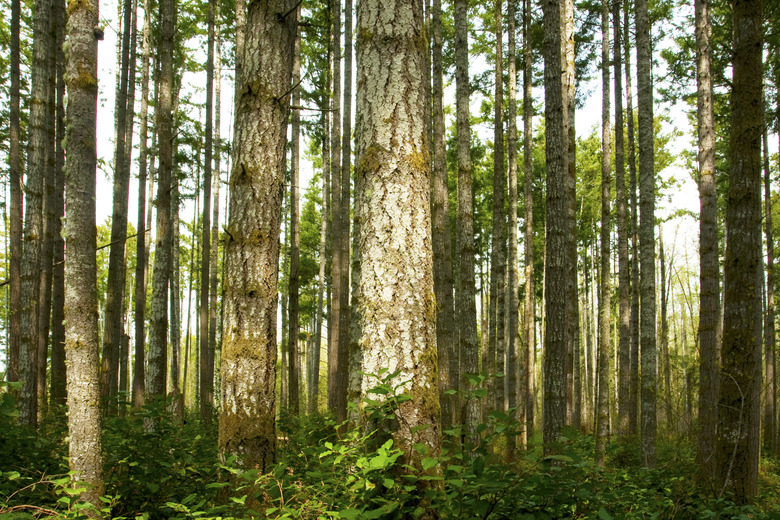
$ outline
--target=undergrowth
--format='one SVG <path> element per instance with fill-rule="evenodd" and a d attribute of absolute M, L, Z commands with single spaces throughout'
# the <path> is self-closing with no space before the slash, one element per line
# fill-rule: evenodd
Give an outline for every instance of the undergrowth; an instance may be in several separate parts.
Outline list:
<path fill-rule="evenodd" d="M 279 444 L 275 469 L 265 475 L 244 467 L 234 459 L 219 461 L 216 424 L 204 424 L 195 416 L 173 417 L 163 403 L 104 421 L 106 493 L 101 504 L 103 518 L 180 519 L 260 518 L 285 519 L 581 519 L 780 519 L 780 463 L 768 459 L 762 462 L 760 496 L 754 505 L 739 507 L 697 483 L 694 446 L 688 440 L 666 439 L 659 443 L 659 466 L 654 470 L 640 466 L 638 440 L 609 443 L 606 467 L 600 468 L 593 463 L 593 437 L 568 430 L 553 455 L 543 456 L 539 436 L 531 438 L 530 448 L 508 452 L 519 426 L 509 415 L 493 411 L 478 429 L 477 445 L 470 444 L 459 426 L 443 432 L 442 445 L 436 454 L 418 445 L 422 468 L 411 468 L 388 432 L 336 424 L 329 415 L 290 416 L 282 412 L 278 424 Z M 62 410 L 52 410 L 39 432 L 17 426 L 13 395 L 0 387 L 0 519 L 84 518 L 86 505 L 78 503 L 68 474 L 65 418 Z M 387 378 L 379 383 L 385 400 L 366 400 L 362 413 L 389 419 L 404 396 L 387 392 Z"/>

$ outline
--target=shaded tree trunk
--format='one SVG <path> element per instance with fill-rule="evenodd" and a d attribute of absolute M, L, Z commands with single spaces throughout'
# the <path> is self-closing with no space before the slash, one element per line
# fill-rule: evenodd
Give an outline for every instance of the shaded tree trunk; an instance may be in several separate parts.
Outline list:
<path fill-rule="evenodd" d="M 765 216 L 766 258 L 766 309 L 764 329 L 764 334 L 766 393 L 764 401 L 764 415 L 763 448 L 767 454 L 774 454 L 777 421 L 776 404 L 776 382 L 775 351 L 776 335 L 775 331 L 774 262 L 774 248 L 772 224 L 772 205 L 768 142 L 768 131 L 765 127 L 763 132 L 764 190 Z"/>
<path fill-rule="evenodd" d="M 300 129 L 300 112 L 297 108 L 292 110 L 291 117 L 291 175 L 290 198 L 290 268 L 289 275 L 288 368 L 288 388 L 289 410 L 291 414 L 298 415 L 300 398 L 298 370 L 299 363 L 298 354 L 299 300 L 299 268 L 300 246 L 299 215 Z M 300 44 L 300 31 L 297 30 L 294 54 L 292 82 L 293 87 L 292 104 L 296 107 L 300 105 L 300 91 L 297 85 L 300 81 L 301 69 Z"/>
<path fill-rule="evenodd" d="M 224 282 L 224 324 L 221 365 L 221 413 L 219 419 L 219 453 L 239 455 L 247 467 L 255 467 L 264 473 L 274 464 L 276 442 L 275 423 L 276 316 L 281 205 L 284 179 L 286 124 L 289 108 L 288 92 L 291 84 L 297 7 L 291 0 L 268 2 L 248 5 L 246 38 L 243 47 L 238 47 L 242 67 L 238 79 L 235 130 L 237 141 L 230 184 L 229 220 L 226 230 L 226 270 Z M 262 92 L 270 92 L 275 97 L 270 97 Z"/>
<path fill-rule="evenodd" d="M 217 332 L 217 292 L 218 288 L 219 212 L 221 165 L 221 159 L 222 153 L 220 139 L 221 109 L 221 40 L 218 22 L 215 28 L 215 64 L 216 68 L 215 79 L 214 134 L 215 145 L 213 187 L 213 210 L 211 234 L 210 268 L 209 293 L 210 291 L 208 341 L 209 363 L 208 374 L 212 379 L 212 389 L 208 403 L 212 409 L 214 405 L 214 397 L 213 382 L 216 366 L 215 360 L 216 356 Z"/>
<path fill-rule="evenodd" d="M 757 494 L 760 429 L 761 357 L 761 290 L 759 285 L 761 262 L 761 135 L 763 128 L 762 77 L 762 25 L 763 1 L 733 0 L 733 71 L 729 182 L 726 209 L 726 248 L 724 270 L 724 310 L 718 423 L 719 428 L 716 446 L 716 462 L 720 488 L 719 493 L 730 492 L 736 504 L 745 504 Z"/>

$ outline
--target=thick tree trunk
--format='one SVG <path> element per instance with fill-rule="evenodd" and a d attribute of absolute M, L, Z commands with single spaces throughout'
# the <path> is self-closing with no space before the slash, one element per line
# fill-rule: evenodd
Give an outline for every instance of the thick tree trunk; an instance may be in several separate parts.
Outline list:
<path fill-rule="evenodd" d="M 413 399 L 400 405 L 398 426 L 394 435 L 396 444 L 408 457 L 407 462 L 417 467 L 421 466 L 421 454 L 411 446 L 422 442 L 431 453 L 438 449 L 440 433 L 436 365 L 435 308 L 432 247 L 430 237 L 430 157 L 423 115 L 426 101 L 424 94 L 425 42 L 422 1 L 382 3 L 376 0 L 360 0 L 357 6 L 357 86 L 356 111 L 361 114 L 356 127 L 357 203 L 361 221 L 359 243 L 362 259 L 357 300 L 362 332 L 360 343 L 364 373 L 376 374 L 381 367 L 400 372 L 396 377 Z M 375 382 L 373 378 L 363 378 L 363 393 L 367 392 Z M 387 123 L 387 113 L 398 114 Z"/>
<path fill-rule="evenodd" d="M 491 375 L 503 371 L 505 351 L 506 247 L 506 177 L 504 155 L 503 100 L 503 45 L 502 0 L 495 0 L 496 44 L 494 127 L 493 207 L 490 288 L 490 299 L 488 365 L 482 369 Z M 504 378 L 498 380 L 490 379 L 487 408 L 504 410 Z"/>
<path fill-rule="evenodd" d="M 521 385 L 524 402 L 525 428 L 523 438 L 527 442 L 534 430 L 534 404 L 536 399 L 535 372 L 535 354 L 536 350 L 535 335 L 534 257 L 533 166 L 532 150 L 533 146 L 533 96 L 532 92 L 533 74 L 533 64 L 532 45 L 530 36 L 531 16 L 530 0 L 525 0 L 523 13 L 524 21 L 523 37 L 524 45 L 524 64 L 523 81 L 524 85 L 523 106 L 524 134 L 524 215 L 525 219 L 524 242 L 525 285 L 524 302 L 524 339 L 525 347 L 522 374 L 523 380 Z"/>
<path fill-rule="evenodd" d="M 454 0 L 455 30 L 456 94 L 456 113 L 458 177 L 457 210 L 457 246 L 458 268 L 456 291 L 456 314 L 458 325 L 459 384 L 457 389 L 468 389 L 468 374 L 476 374 L 478 370 L 478 348 L 476 318 L 475 262 L 473 191 L 472 169 L 470 155 L 470 125 L 469 100 L 468 43 L 467 4 L 466 0 Z M 461 418 L 469 432 L 473 433 L 480 418 L 478 399 L 470 399 L 465 404 Z"/>
<path fill-rule="evenodd" d="M 160 66 L 159 89 L 159 99 L 155 113 L 158 138 L 159 161 L 156 204 L 156 241 L 154 267 L 152 279 L 152 296 L 150 320 L 148 379 L 146 398 L 147 402 L 156 398 L 164 397 L 166 391 L 168 315 L 167 311 L 168 289 L 172 251 L 172 242 L 170 218 L 171 197 L 170 192 L 173 161 L 172 146 L 173 137 L 172 126 L 173 113 L 172 108 L 173 74 L 173 41 L 175 30 L 176 0 L 161 0 L 159 4 L 160 30 L 157 49 Z"/>
<path fill-rule="evenodd" d="M 439 364 L 439 394 L 442 411 L 442 426 L 446 428 L 461 421 L 456 413 L 458 396 L 447 395 L 445 391 L 457 388 L 457 379 L 459 375 L 458 357 L 456 353 L 457 337 L 453 293 L 453 277 L 452 244 L 449 213 L 449 200 L 445 143 L 445 125 L 443 103 L 444 82 L 443 76 L 441 0 L 433 0 L 432 9 L 432 64 L 433 68 L 432 109 L 433 128 L 432 137 L 433 164 L 432 173 L 432 238 L 434 257 L 434 283 L 437 305 L 437 348 Z"/>
<path fill-rule="evenodd" d="M 623 73 L 622 54 L 622 46 L 623 32 L 621 28 L 621 1 L 617 0 L 612 3 L 614 42 L 613 46 L 615 119 L 615 174 L 618 268 L 618 321 L 619 325 L 618 342 L 618 383 L 617 387 L 618 409 L 618 427 L 619 435 L 626 436 L 629 430 L 630 400 L 630 321 L 631 317 L 630 298 L 630 274 L 628 250 L 627 205 L 627 195 L 625 183 L 625 159 L 623 107 L 623 90 L 622 77 Z"/>
<path fill-rule="evenodd" d="M 98 22 L 98 1 L 77 3 L 69 11 L 67 26 L 68 50 L 65 78 L 68 95 L 66 142 L 68 146 L 65 177 L 67 217 L 64 230 L 66 243 L 65 284 L 67 305 L 65 309 L 68 401 L 69 455 L 70 470 L 75 473 L 74 481 L 87 484 L 80 498 L 99 508 L 101 504 L 99 498 L 103 493 L 100 392 L 98 317 L 96 286 L 96 227 L 95 223 L 96 121 L 98 88 L 97 81 L 97 46 L 95 28 Z"/>
<path fill-rule="evenodd" d="M 134 297 L 135 355 L 133 375 L 133 404 L 136 409 L 140 408 L 144 401 L 145 385 L 145 322 L 146 294 L 147 285 L 146 270 L 148 259 L 147 253 L 146 198 L 148 113 L 150 50 L 150 37 L 151 19 L 150 0 L 144 0 L 144 22 L 142 40 L 142 74 L 139 142 L 139 177 L 136 248 L 136 263 Z"/>
<path fill-rule="evenodd" d="M 651 55 L 650 24 L 647 0 L 637 0 L 635 4 L 637 44 L 637 71 L 638 93 L 639 171 L 640 206 L 639 240 L 641 272 L 639 289 L 640 295 L 641 328 L 640 333 L 641 368 L 641 445 L 643 462 L 648 467 L 654 467 L 656 462 L 656 433 L 657 428 L 656 407 L 657 361 L 656 334 L 656 309 L 654 220 L 655 212 L 655 181 L 653 139 L 653 89 L 651 73 Z"/>
<path fill-rule="evenodd" d="M 548 446 L 559 438 L 566 419 L 566 359 L 569 353 L 567 346 L 567 299 L 568 294 L 567 261 L 568 250 L 566 236 L 568 232 L 566 196 L 566 135 L 562 64 L 561 4 L 558 0 L 543 0 L 544 29 L 544 66 L 547 175 L 546 184 L 546 199 L 545 298 L 544 382 L 543 411 L 543 440 Z"/>
<path fill-rule="evenodd" d="M 238 47 L 242 63 L 237 89 L 236 137 L 237 141 L 230 183 L 229 221 L 226 230 L 226 270 L 224 282 L 224 324 L 221 365 L 221 413 L 219 419 L 219 448 L 221 453 L 239 455 L 246 467 L 267 471 L 275 462 L 275 398 L 276 316 L 281 205 L 284 177 L 286 132 L 296 27 L 296 4 L 290 0 L 249 4 L 246 37 L 243 48 Z"/>
<path fill-rule="evenodd" d="M 747 503 L 756 495 L 759 457 L 761 372 L 761 289 L 757 281 L 761 279 L 761 136 L 763 128 L 762 76 L 762 1 L 733 0 L 733 83 L 731 97 L 732 108 L 730 154 L 731 167 L 726 208 L 726 255 L 724 267 L 724 311 L 719 406 L 719 428 L 716 446 L 716 461 L 721 493 L 729 491 L 737 504 Z"/>
<path fill-rule="evenodd" d="M 600 333 L 598 355 L 598 389 L 595 440 L 595 460 L 597 465 L 603 466 L 609 432 L 610 366 L 611 337 L 610 332 L 611 310 L 611 246 L 610 242 L 611 236 L 611 156 L 610 100 L 609 5 L 608 0 L 602 0 L 601 9 L 601 23 L 602 43 L 601 64 L 602 86 L 601 185 L 601 223 L 600 236 L 601 248 L 600 252 L 601 270 L 599 289 L 599 329 Z"/>

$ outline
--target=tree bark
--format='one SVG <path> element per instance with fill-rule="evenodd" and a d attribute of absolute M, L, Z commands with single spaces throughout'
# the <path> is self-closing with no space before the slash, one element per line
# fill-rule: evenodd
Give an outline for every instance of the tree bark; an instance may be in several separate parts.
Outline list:
<path fill-rule="evenodd" d="M 524 301 L 524 337 L 525 348 L 522 375 L 522 391 L 524 398 L 524 405 L 525 425 L 523 438 L 526 444 L 534 429 L 534 406 L 536 398 L 535 375 L 536 370 L 535 363 L 535 330 L 534 259 L 533 160 L 532 156 L 533 148 L 533 64 L 532 43 L 530 35 L 531 17 L 530 0 L 524 0 L 524 37 L 524 66 L 523 79 L 524 85 L 523 108 L 524 132 L 524 211 L 525 220 L 524 241 L 525 288 Z"/>
<path fill-rule="evenodd" d="M 170 192 L 173 161 L 172 146 L 173 137 L 172 126 L 173 113 L 172 109 L 173 71 L 173 41 L 175 30 L 176 0 L 161 0 L 159 4 L 160 30 L 157 49 L 160 66 L 159 89 L 159 100 L 155 112 L 159 154 L 160 159 L 158 171 L 156 206 L 156 241 L 154 266 L 152 278 L 152 296 L 150 320 L 148 379 L 146 402 L 166 395 L 168 315 L 167 311 L 168 289 L 172 251 L 172 242 L 170 218 L 171 197 Z"/>
<path fill-rule="evenodd" d="M 221 109 L 221 48 L 220 25 L 216 22 L 215 31 L 215 63 L 216 69 L 215 78 L 214 135 L 215 146 L 214 161 L 213 190 L 213 209 L 211 234 L 210 271 L 209 290 L 210 294 L 209 313 L 209 330 L 208 341 L 209 365 L 207 372 L 212 379 L 212 389 L 208 403 L 213 409 L 214 401 L 213 379 L 215 374 L 216 365 L 215 361 L 217 349 L 217 295 L 219 279 L 218 262 L 219 238 L 219 203 L 221 175 L 221 159 L 222 153 L 220 139 Z"/>
<path fill-rule="evenodd" d="M 151 8 L 150 0 L 144 0 L 144 23 L 142 37 L 142 74 L 139 140 L 139 174 L 136 251 L 136 263 L 134 297 L 135 355 L 133 375 L 133 405 L 137 410 L 141 407 L 145 399 L 145 318 L 147 279 L 146 275 L 148 259 L 146 246 L 147 240 L 146 212 L 147 150 L 150 50 Z"/>
<path fill-rule="evenodd" d="M 651 58 L 650 24 L 647 0 L 637 0 L 635 4 L 637 52 L 639 168 L 640 209 L 639 240 L 641 272 L 640 279 L 640 302 L 641 400 L 641 446 L 643 462 L 648 467 L 654 467 L 656 462 L 656 434 L 657 426 L 656 409 L 657 359 L 656 338 L 656 310 L 654 221 L 655 209 L 655 181 L 653 139 L 653 89 L 651 73 Z"/>
<path fill-rule="evenodd" d="M 775 349 L 776 339 L 775 325 L 774 266 L 774 248 L 772 222 L 772 205 L 768 140 L 768 131 L 765 126 L 762 137 L 764 149 L 763 159 L 764 173 L 765 228 L 766 246 L 766 309 L 764 331 L 766 390 L 764 402 L 764 417 L 763 448 L 767 454 L 774 454 L 777 422 Z"/>
<path fill-rule="evenodd" d="M 98 316 L 96 286 L 96 243 L 95 202 L 97 95 L 97 44 L 95 31 L 99 18 L 97 0 L 70 5 L 67 26 L 68 51 L 65 78 L 68 95 L 66 140 L 67 154 L 65 177 L 67 217 L 64 230 L 66 243 L 65 284 L 67 305 L 65 309 L 68 402 L 69 456 L 70 470 L 75 473 L 73 480 L 87 485 L 80 499 L 101 508 L 99 497 L 103 494 L 102 452 L 101 433 Z M 99 517 L 97 508 L 92 514 Z"/>
<path fill-rule="evenodd" d="M 618 434 L 625 437 L 629 431 L 631 366 L 630 361 L 630 328 L 631 312 L 629 290 L 630 292 L 630 273 L 628 247 L 627 196 L 625 182 L 625 158 L 623 106 L 623 90 L 622 77 L 623 73 L 622 52 L 623 31 L 621 29 L 621 1 L 617 0 L 612 3 L 614 42 L 613 52 L 614 74 L 615 121 L 615 175 L 618 265 L 618 320 L 619 324 L 618 345 L 618 385 L 617 389 L 618 403 Z M 634 116 L 629 114 L 630 119 Z"/>
<path fill-rule="evenodd" d="M 719 405 L 719 428 L 716 446 L 716 461 L 721 493 L 730 492 L 735 503 L 744 504 L 756 496 L 759 458 L 761 370 L 761 289 L 757 281 L 761 279 L 761 143 L 763 124 L 762 79 L 762 25 L 763 1 L 733 0 L 733 81 L 731 97 L 732 109 L 730 151 L 731 166 L 726 207 L 726 255 L 724 267 L 724 310 Z"/>
<path fill-rule="evenodd" d="M 557 440 L 566 421 L 567 400 L 566 359 L 569 353 L 567 345 L 567 282 L 567 234 L 569 230 L 567 222 L 566 187 L 566 133 L 563 88 L 561 14 L 561 3 L 557 0 L 543 0 L 544 27 L 544 66 L 547 176 L 546 183 L 546 200 L 545 297 L 544 383 L 543 410 L 543 439 L 549 451 L 549 445 Z"/>
<path fill-rule="evenodd" d="M 470 153 L 470 115 L 469 111 L 468 32 L 467 14 L 468 6 L 466 0 L 455 0 L 454 4 L 455 14 L 456 116 L 458 176 L 457 211 L 457 240 L 458 276 L 456 290 L 456 314 L 458 322 L 458 330 L 459 384 L 457 389 L 467 390 L 469 386 L 467 375 L 478 373 L 478 344 L 477 340 L 475 272 L 474 267 L 475 256 L 474 235 L 473 183 Z M 480 419 L 479 403 L 477 399 L 471 399 L 466 402 L 460 417 L 470 434 L 474 432 Z"/>
<path fill-rule="evenodd" d="M 610 242 L 611 236 L 611 156 L 610 99 L 609 36 L 609 0 L 601 0 L 601 31 L 602 35 L 601 62 L 602 89 L 601 182 L 601 223 L 600 236 L 601 248 L 600 252 L 601 270 L 599 289 L 599 327 L 600 333 L 598 355 L 598 389 L 595 440 L 595 463 L 603 467 L 609 432 L 610 364 L 611 339 L 610 335 L 611 307 L 611 270 L 610 266 L 611 246 Z"/>
<path fill-rule="evenodd" d="M 359 242 L 362 260 L 358 284 L 358 314 L 361 319 L 361 347 L 364 373 L 375 374 L 383 367 L 398 373 L 393 384 L 400 384 L 412 398 L 398 407 L 398 427 L 394 433 L 396 444 L 406 455 L 408 463 L 420 468 L 422 456 L 412 447 L 416 443 L 423 443 L 431 453 L 438 449 L 440 430 L 436 368 L 435 301 L 433 278 L 433 258 L 430 234 L 430 157 L 423 115 L 426 101 L 424 94 L 425 40 L 422 1 L 381 3 L 377 0 L 360 0 L 357 5 L 357 85 L 362 86 L 357 90 L 356 160 L 358 184 L 358 209 L 361 219 Z M 373 378 L 364 378 L 362 389 L 365 394 L 374 383 Z M 397 114 L 389 123 L 387 113 Z"/>
<path fill-rule="evenodd" d="M 275 398 L 276 316 L 281 205 L 284 177 L 286 132 L 296 27 L 296 4 L 290 0 L 266 2 L 255 2 L 248 5 L 247 24 L 244 46 L 238 48 L 242 63 L 237 89 L 236 135 L 237 139 L 230 185 L 229 219 L 226 231 L 226 270 L 224 282 L 224 324 L 221 365 L 221 413 L 219 419 L 219 453 L 239 455 L 246 467 L 267 471 L 275 461 Z"/>
<path fill-rule="evenodd" d="M 490 298 L 488 365 L 482 369 L 491 375 L 503 371 L 505 351 L 506 242 L 506 175 L 504 157 L 503 100 L 503 53 L 502 0 L 495 0 L 496 46 L 494 125 L 494 147 L 492 245 L 491 249 Z M 487 409 L 504 410 L 504 378 L 500 380 L 489 379 L 489 398 Z"/>
<path fill-rule="evenodd" d="M 289 294 L 288 371 L 289 412 L 293 415 L 298 415 L 300 407 L 300 393 L 298 371 L 299 364 L 298 353 L 299 305 L 299 273 L 300 242 L 299 219 L 300 136 L 300 114 L 299 109 L 293 109 L 291 115 L 291 175 L 290 198 L 290 253 Z M 300 81 L 301 69 L 300 44 L 300 31 L 297 30 L 294 54 L 292 84 L 294 89 L 292 95 L 292 103 L 295 107 L 300 105 L 300 91 L 297 85 Z"/>

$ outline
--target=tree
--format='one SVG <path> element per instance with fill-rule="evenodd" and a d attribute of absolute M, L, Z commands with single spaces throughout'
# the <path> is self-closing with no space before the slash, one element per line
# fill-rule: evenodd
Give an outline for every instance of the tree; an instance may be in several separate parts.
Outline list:
<path fill-rule="evenodd" d="M 377 375 L 382 367 L 396 374 L 393 384 L 400 384 L 411 397 L 396 410 L 398 423 L 394 436 L 396 444 L 409 458 L 408 463 L 421 466 L 421 454 L 411 447 L 416 443 L 423 443 L 431 453 L 438 448 L 440 432 L 436 369 L 435 300 L 433 280 L 433 257 L 430 237 L 430 163 L 425 121 L 422 116 L 425 112 L 424 78 L 425 54 L 422 1 L 418 0 L 387 3 L 376 0 L 359 0 L 357 7 L 357 86 L 357 111 L 356 140 L 357 210 L 361 218 L 358 241 L 362 259 L 357 300 L 362 332 L 360 343 L 364 373 Z M 370 378 L 364 378 L 362 387 L 364 395 L 375 382 Z M 389 113 L 397 114 L 389 124 L 385 115 Z"/>
<path fill-rule="evenodd" d="M 96 281 L 96 243 L 95 202 L 97 95 L 97 39 L 102 38 L 102 33 L 98 33 L 99 6 L 96 0 L 74 4 L 68 11 L 67 34 L 68 42 L 67 63 L 64 77 L 68 93 L 66 143 L 66 206 L 68 217 L 65 222 L 66 258 L 65 262 L 66 300 L 68 304 L 65 309 L 68 401 L 69 463 L 76 482 L 87 484 L 81 495 L 81 499 L 99 508 L 103 489 L 100 401 L 99 347 Z M 99 509 L 87 512 L 97 517 Z"/>
<path fill-rule="evenodd" d="M 290 202 L 290 226 L 289 230 L 290 240 L 289 298 L 288 366 L 288 405 L 290 413 L 295 415 L 299 413 L 298 342 L 299 316 L 299 274 L 300 252 L 299 209 L 300 145 L 300 112 L 299 108 L 293 108 L 291 116 L 291 165 Z M 293 92 L 292 102 L 295 107 L 300 106 L 300 96 L 299 85 L 301 78 L 300 39 L 300 31 L 297 30 L 293 66 Z"/>
<path fill-rule="evenodd" d="M 156 241 L 154 265 L 152 280 L 152 297 L 150 318 L 148 380 L 146 402 L 165 396 L 167 371 L 168 287 L 172 258 L 172 233 L 170 220 L 171 194 L 171 179 L 173 168 L 173 137 L 172 126 L 173 112 L 172 108 L 174 79 L 173 62 L 173 51 L 176 22 L 176 0 L 160 0 L 159 5 L 159 14 L 160 18 L 158 43 L 159 83 L 159 100 L 155 110 L 159 157 L 156 205 Z"/>
<path fill-rule="evenodd" d="M 657 379 L 656 344 L 655 263 L 654 223 L 655 207 L 655 180 L 653 138 L 653 90 L 651 74 L 651 56 L 650 23 L 647 0 L 636 0 L 635 5 L 636 27 L 638 102 L 639 164 L 640 213 L 639 234 L 640 262 L 641 266 L 640 281 L 640 302 L 641 400 L 641 445 L 643 461 L 647 467 L 654 467 L 656 462 L 656 433 L 657 428 L 656 407 L 656 385 Z"/>
<path fill-rule="evenodd" d="M 566 358 L 568 354 L 567 343 L 567 294 L 566 262 L 567 206 L 564 194 L 566 178 L 566 153 L 565 112 L 562 77 L 561 3 L 557 0 L 544 0 L 543 5 L 544 43 L 545 125 L 545 148 L 547 168 L 546 189 L 546 213 L 545 284 L 545 330 L 543 368 L 544 379 L 543 400 L 543 441 L 548 445 L 557 440 L 565 423 L 566 415 Z"/>
<path fill-rule="evenodd" d="M 432 6 L 432 78 L 433 82 L 432 95 L 432 150 L 433 154 L 432 177 L 432 240 L 434 259 L 434 283 L 437 305 L 437 345 L 439 365 L 439 394 L 442 411 L 442 426 L 447 427 L 460 421 L 456 413 L 458 398 L 445 392 L 456 388 L 459 371 L 456 340 L 457 336 L 453 294 L 453 276 L 452 245 L 449 212 L 449 196 L 448 192 L 443 97 L 444 85 L 443 70 L 442 11 L 441 0 L 434 0 Z"/>
<path fill-rule="evenodd" d="M 112 398 L 116 396 L 118 386 L 119 346 L 123 332 L 124 289 L 126 276 L 125 253 L 125 245 L 127 234 L 128 204 L 130 170 L 125 164 L 130 151 L 125 149 L 126 143 L 128 108 L 127 104 L 128 98 L 132 1 L 122 0 L 122 35 L 120 53 L 119 87 L 115 101 L 115 133 L 116 139 L 114 159 L 113 201 L 111 243 L 109 257 L 109 277 L 108 281 L 103 332 L 103 345 L 101 391 L 103 398 Z M 111 405 L 106 410 L 115 410 L 115 406 Z"/>
<path fill-rule="evenodd" d="M 774 264 L 774 247 L 772 225 L 772 207 L 768 139 L 768 129 L 764 128 L 762 133 L 763 147 L 764 187 L 766 258 L 766 303 L 764 331 L 764 356 L 766 383 L 766 395 L 764 399 L 763 444 L 766 453 L 774 455 L 777 424 L 776 401 L 775 353 L 776 337 L 775 327 Z"/>
<path fill-rule="evenodd" d="M 456 315 L 458 323 L 458 349 L 460 380 L 459 388 L 468 389 L 467 374 L 476 374 L 478 370 L 478 345 L 477 341 L 474 260 L 475 255 L 474 236 L 473 181 L 470 153 L 469 75 L 468 68 L 468 37 L 467 4 L 466 0 L 454 0 L 455 28 L 456 108 L 457 148 L 457 241 L 457 255 L 459 263 L 456 290 Z M 478 399 L 469 399 L 463 409 L 462 420 L 472 434 L 480 419 Z"/>
<path fill-rule="evenodd" d="M 763 114 L 762 91 L 762 25 L 763 1 L 733 0 L 733 81 L 731 95 L 732 112 L 730 150 L 731 167 L 726 205 L 726 247 L 724 271 L 724 307 L 719 405 L 719 428 L 716 446 L 716 462 L 720 492 L 729 492 L 736 503 L 745 504 L 757 493 L 758 462 L 760 429 L 761 357 L 761 264 L 761 141 Z"/>
<path fill-rule="evenodd" d="M 222 345 L 221 413 L 219 419 L 219 448 L 221 453 L 241 456 L 246 467 L 267 471 L 275 461 L 276 432 L 275 427 L 276 313 L 281 199 L 284 179 L 286 129 L 292 73 L 297 4 L 290 0 L 279 0 L 265 3 L 253 2 L 248 7 L 245 41 L 237 50 L 241 65 L 237 81 L 237 102 L 235 126 L 236 144 L 230 187 L 229 218 L 226 230 L 226 270 L 223 284 L 224 326 Z"/>
<path fill-rule="evenodd" d="M 602 124 L 601 147 L 601 221 L 600 242 L 601 272 L 599 290 L 599 320 L 598 377 L 598 390 L 596 420 L 596 437 L 595 458 L 597 464 L 603 466 L 609 429 L 610 372 L 609 368 L 611 344 L 610 324 L 611 290 L 610 275 L 611 249 L 610 245 L 611 223 L 610 205 L 611 193 L 611 163 L 610 91 L 609 48 L 609 7 L 608 0 L 602 0 L 601 17 L 602 47 L 601 64 L 602 72 Z"/>

